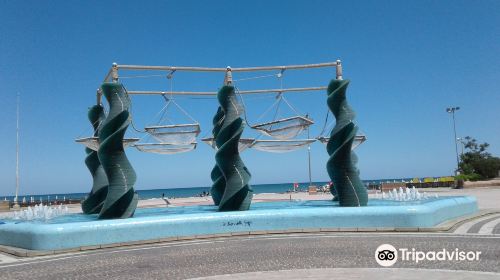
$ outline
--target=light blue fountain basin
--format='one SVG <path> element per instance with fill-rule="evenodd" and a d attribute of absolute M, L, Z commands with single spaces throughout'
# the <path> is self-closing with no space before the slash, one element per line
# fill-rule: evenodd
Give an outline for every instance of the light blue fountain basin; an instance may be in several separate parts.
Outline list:
<path fill-rule="evenodd" d="M 0 244 L 32 250 L 58 250 L 88 246 L 122 243 L 147 240 L 155 240 L 172 237 L 185 237 L 240 232 L 275 231 L 298 229 L 384 228 L 426 228 L 433 227 L 448 220 L 475 213 L 477 209 L 476 198 L 467 196 L 453 196 L 405 202 L 371 199 L 366 207 L 339 207 L 337 203 L 328 200 L 314 201 L 286 201 L 253 203 L 250 211 L 234 212 L 217 212 L 215 206 L 192 206 L 161 208 L 137 209 L 134 218 L 111 220 L 97 220 L 95 215 L 72 214 L 55 218 L 46 222 L 36 221 L 0 220 Z"/>

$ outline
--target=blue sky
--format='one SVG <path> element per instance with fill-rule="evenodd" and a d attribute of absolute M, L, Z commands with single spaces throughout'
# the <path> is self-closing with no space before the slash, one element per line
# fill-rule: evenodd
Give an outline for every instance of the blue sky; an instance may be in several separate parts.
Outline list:
<path fill-rule="evenodd" d="M 348 97 L 357 114 L 357 123 L 369 140 L 357 149 L 362 179 L 451 175 L 456 164 L 451 117 L 444 111 L 447 106 L 461 106 L 456 116 L 458 136 L 469 135 L 490 143 L 492 154 L 500 155 L 499 111 L 500 97 L 500 1 L 181 1 L 90 1 L 1 1 L 0 5 L 0 112 L 1 126 L 0 195 L 13 194 L 15 184 L 15 113 L 16 93 L 21 92 L 21 194 L 33 194 L 89 191 L 91 178 L 83 162 L 85 157 L 83 146 L 74 143 L 75 138 L 90 133 L 86 110 L 95 102 L 95 91 L 112 63 L 155 65 L 234 67 L 315 63 L 342 59 L 345 78 L 351 80 Z M 140 153 L 133 149 L 126 150 L 138 174 L 137 189 L 211 185 L 209 174 L 214 162 L 211 148 L 200 142 L 198 149 L 190 153 L 168 156 Z M 252 183 L 307 181 L 307 151 L 302 150 L 286 154 L 271 154 L 248 150 L 241 155 L 253 174 Z M 320 132 L 325 114 L 325 92 L 285 95 L 302 113 L 310 113 L 316 122 L 310 133 L 316 135 Z M 173 89 L 216 91 L 224 79 L 220 74 L 176 73 Z M 217 104 L 213 99 L 179 98 L 177 102 L 201 123 L 203 136 L 208 135 Z M 333 69 L 285 72 L 284 86 L 324 86 L 334 75 Z M 153 123 L 155 114 L 162 108 L 161 97 L 133 97 L 133 114 L 137 127 Z M 313 180 L 329 180 L 325 168 L 327 153 L 322 143 L 312 145 Z M 162 78 L 122 80 L 128 89 L 168 89 L 168 83 Z M 273 96 L 245 99 L 251 123 L 273 102 Z M 280 84 L 275 78 L 241 82 L 240 89 L 276 87 Z M 244 135 L 253 137 L 257 134 L 247 129 Z"/>

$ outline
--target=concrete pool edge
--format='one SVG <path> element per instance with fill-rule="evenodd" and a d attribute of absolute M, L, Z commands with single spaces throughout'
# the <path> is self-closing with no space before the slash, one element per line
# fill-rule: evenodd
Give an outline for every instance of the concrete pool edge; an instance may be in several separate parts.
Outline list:
<path fill-rule="evenodd" d="M 263 231 L 238 232 L 219 234 L 191 236 L 181 236 L 169 238 L 155 239 L 139 241 L 105 244 L 90 246 L 84 246 L 66 249 L 56 250 L 34 250 L 26 249 L 4 245 L 0 245 L 0 252 L 20 257 L 31 257 L 55 255 L 105 249 L 109 249 L 143 245 L 152 244 L 163 244 L 180 241 L 190 241 L 223 238 L 265 235 L 277 235 L 282 234 L 305 233 L 316 234 L 337 232 L 342 233 L 350 232 L 359 233 L 375 232 L 380 233 L 411 232 L 432 233 L 447 232 L 468 221 L 475 219 L 500 213 L 500 211 L 492 210 L 482 210 L 474 214 L 465 216 L 445 222 L 435 227 L 407 228 L 332 228 L 306 229 L 299 229 Z"/>
<path fill-rule="evenodd" d="M 5 234 L 0 247 L 0 251 L 22 256 L 30 256 L 113 247 L 182 240 L 265 234 L 300 233 L 335 232 L 435 232 L 448 230 L 446 223 L 453 225 L 472 216 L 485 213 L 477 213 L 477 206 L 475 197 L 458 196 L 445 198 L 417 205 L 395 206 L 388 210 L 379 208 L 373 213 L 366 213 L 366 208 L 339 208 L 307 209 L 261 211 L 257 210 L 245 212 L 219 212 L 206 216 L 191 214 L 176 216 L 145 217 L 136 219 L 99 221 L 76 224 L 59 224 L 30 226 L 30 224 L 14 225 L 9 229 L 0 230 Z M 252 222 L 252 226 L 241 226 L 222 227 L 222 221 L 240 221 L 245 219 Z M 368 220 L 376 219 L 377 223 L 358 221 L 359 219 Z M 395 222 L 387 222 L 391 219 L 399 220 Z M 279 222 L 288 219 L 288 223 Z M 23 234 L 22 241 L 17 240 Z M 304 221 L 308 219 L 314 222 Z"/>

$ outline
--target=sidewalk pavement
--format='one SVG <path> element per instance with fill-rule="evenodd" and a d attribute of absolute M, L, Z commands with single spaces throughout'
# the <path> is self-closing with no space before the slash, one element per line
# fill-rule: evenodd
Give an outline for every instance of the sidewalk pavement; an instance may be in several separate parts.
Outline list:
<path fill-rule="evenodd" d="M 325 268 L 323 269 L 306 269 L 292 270 L 270 271 L 254 272 L 222 275 L 197 278 L 192 278 L 191 280 L 260 280 L 264 279 L 271 280 L 278 280 L 285 279 L 289 280 L 302 279 L 328 280 L 333 279 L 346 279 L 369 280 L 377 279 L 392 280 L 419 280 L 423 279 L 444 280 L 452 279 L 457 280 L 473 279 L 478 280 L 500 279 L 500 273 L 466 271 L 456 270 L 422 269 L 388 268 Z"/>

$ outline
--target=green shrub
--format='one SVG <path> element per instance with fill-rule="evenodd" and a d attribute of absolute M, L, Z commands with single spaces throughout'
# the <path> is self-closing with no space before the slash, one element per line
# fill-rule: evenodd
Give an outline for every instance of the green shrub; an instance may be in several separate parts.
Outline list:
<path fill-rule="evenodd" d="M 464 181 L 477 181 L 482 179 L 482 176 L 478 174 L 474 173 L 470 173 L 472 174 L 460 174 L 456 176 L 455 175 L 455 180 L 459 180 L 462 179 Z"/>
<path fill-rule="evenodd" d="M 459 164 L 460 170 L 464 177 L 460 177 L 465 180 L 469 180 L 473 181 L 483 179 L 488 179 L 497 177 L 500 169 L 500 158 L 493 156 L 485 150 L 489 147 L 488 143 L 479 144 L 477 140 L 468 136 L 464 138 L 467 141 L 464 146 L 467 152 L 461 155 Z"/>

